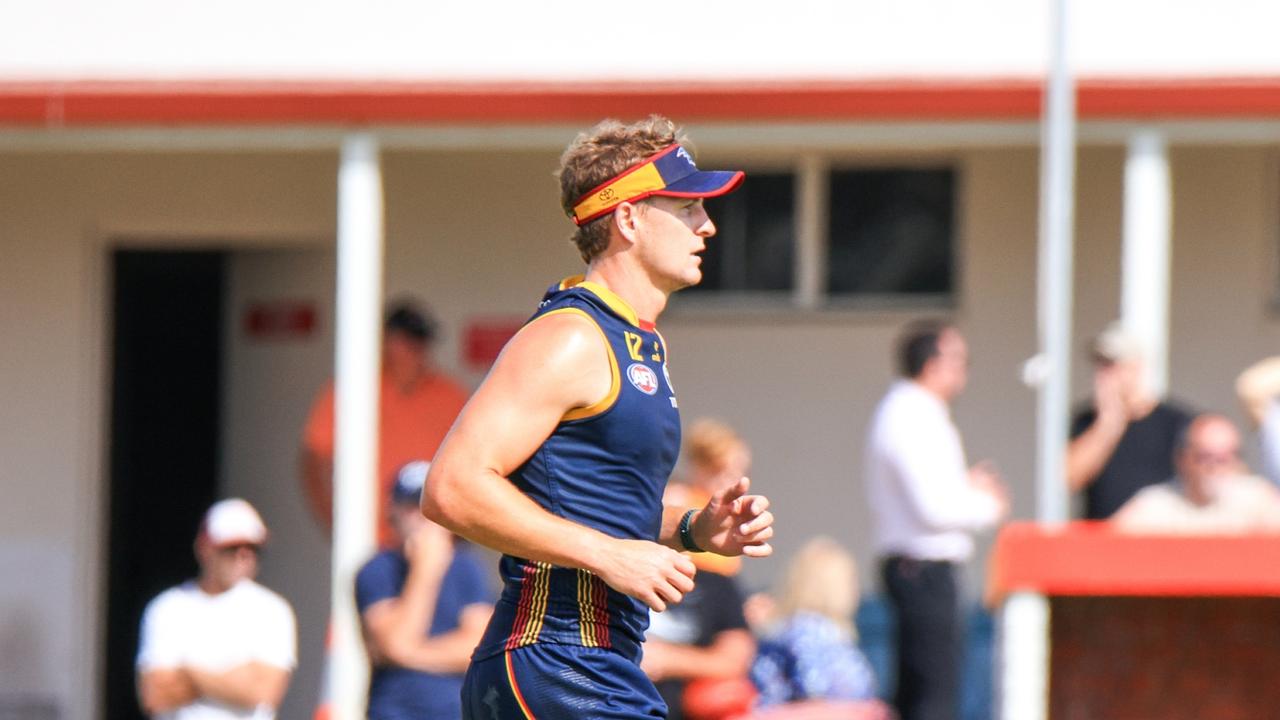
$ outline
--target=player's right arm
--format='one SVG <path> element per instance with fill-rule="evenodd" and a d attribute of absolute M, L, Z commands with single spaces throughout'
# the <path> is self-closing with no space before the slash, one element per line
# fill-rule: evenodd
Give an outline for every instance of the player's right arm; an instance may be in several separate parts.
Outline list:
<path fill-rule="evenodd" d="M 636 598 L 659 612 L 692 589 L 693 562 L 671 548 L 644 540 L 617 539 L 547 512 L 506 479 L 539 448 L 569 410 L 594 404 L 610 392 L 611 375 L 606 343 L 595 323 L 575 312 L 543 316 L 522 329 L 505 348 L 489 374 L 463 410 L 435 456 L 423 493 L 422 510 L 428 518 L 471 540 L 509 555 L 592 571 L 614 589 Z"/>

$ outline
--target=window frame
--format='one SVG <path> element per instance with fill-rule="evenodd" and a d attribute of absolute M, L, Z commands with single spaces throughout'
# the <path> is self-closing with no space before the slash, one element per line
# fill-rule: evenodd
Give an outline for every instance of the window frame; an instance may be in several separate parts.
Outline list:
<path fill-rule="evenodd" d="M 671 298 L 671 309 L 682 315 L 720 315 L 729 314 L 772 315 L 828 313 L 865 315 L 902 312 L 939 311 L 949 312 L 958 309 L 962 293 L 963 263 L 961 248 L 964 232 L 964 193 L 966 170 L 962 158 L 956 153 L 864 154 L 809 152 L 787 157 L 774 157 L 744 162 L 726 154 L 700 163 L 707 166 L 745 168 L 749 179 L 752 172 L 790 172 L 794 177 L 795 196 L 793 222 L 793 285 L 790 291 L 716 291 L 696 293 L 678 293 Z M 919 294 L 832 295 L 827 292 L 829 233 L 830 176 L 832 172 L 865 169 L 950 169 L 954 175 L 951 248 L 952 288 L 949 293 Z"/>

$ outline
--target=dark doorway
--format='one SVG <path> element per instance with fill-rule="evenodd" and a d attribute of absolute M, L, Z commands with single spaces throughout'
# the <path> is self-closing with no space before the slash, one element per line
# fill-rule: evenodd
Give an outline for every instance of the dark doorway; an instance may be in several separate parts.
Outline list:
<path fill-rule="evenodd" d="M 143 718 L 135 696 L 134 667 L 141 616 L 146 603 L 159 592 L 196 574 L 192 544 L 202 513 L 216 498 L 219 456 L 222 313 L 225 269 L 224 253 L 211 252 L 129 251 L 115 252 L 112 265 L 114 279 L 110 448 L 110 498 L 104 716 L 113 720 Z"/>

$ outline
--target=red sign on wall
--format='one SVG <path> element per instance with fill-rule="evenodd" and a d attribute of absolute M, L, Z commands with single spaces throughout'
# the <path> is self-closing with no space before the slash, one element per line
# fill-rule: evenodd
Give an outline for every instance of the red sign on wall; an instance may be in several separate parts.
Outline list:
<path fill-rule="evenodd" d="M 468 322 L 463 335 L 463 353 L 465 363 L 473 369 L 483 370 L 492 365 L 505 345 L 523 325 L 523 320 L 508 318 L 488 318 L 486 319 L 474 319 Z"/>
<path fill-rule="evenodd" d="M 307 301 L 285 300 L 251 302 L 244 311 L 243 322 L 244 332 L 250 339 L 263 341 L 302 340 L 311 337 L 317 327 L 317 311 L 314 303 Z"/>

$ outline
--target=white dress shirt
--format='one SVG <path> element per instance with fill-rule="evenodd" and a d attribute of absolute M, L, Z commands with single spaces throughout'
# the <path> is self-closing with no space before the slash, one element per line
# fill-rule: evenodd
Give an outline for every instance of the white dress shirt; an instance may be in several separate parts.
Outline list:
<path fill-rule="evenodd" d="M 869 431 L 864 456 L 864 478 L 873 519 L 873 542 L 878 556 L 899 555 L 921 560 L 965 561 L 973 554 L 972 532 L 991 526 L 998 520 L 999 508 L 996 499 L 969 484 L 967 464 L 960 438 L 945 401 L 908 379 L 895 382 L 877 407 Z"/>

